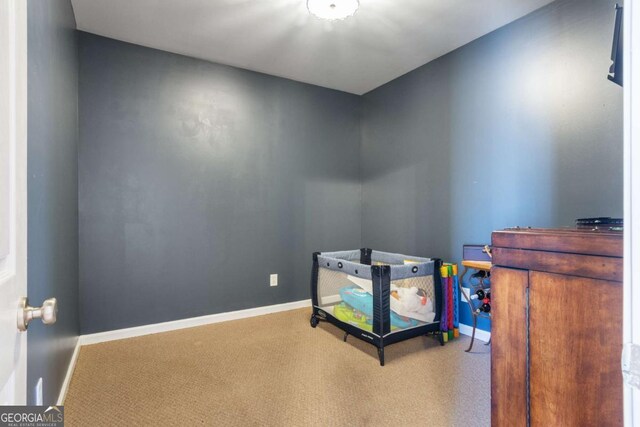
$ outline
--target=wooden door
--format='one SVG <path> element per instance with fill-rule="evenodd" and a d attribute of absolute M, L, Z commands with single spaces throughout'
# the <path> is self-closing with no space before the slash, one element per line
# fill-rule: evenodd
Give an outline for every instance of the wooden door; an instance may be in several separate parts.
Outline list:
<path fill-rule="evenodd" d="M 530 402 L 530 412 L 531 426 L 621 426 L 623 415 L 622 377 L 620 367 L 620 358 L 622 346 L 622 283 L 531 271 L 529 275 Z"/>
<path fill-rule="evenodd" d="M 17 320 L 20 298 L 26 295 L 27 232 L 26 161 L 27 148 L 26 121 L 27 114 L 26 93 L 26 81 L 27 17 L 26 2 L 21 0 L 0 0 L 0 7 L 0 405 L 26 404 L 26 334 L 18 331 Z"/>
<path fill-rule="evenodd" d="M 492 425 L 498 427 L 515 427 L 527 425 L 527 385 L 526 381 L 527 371 L 526 347 L 527 341 L 527 301 L 528 271 L 495 267 L 491 271 L 492 325 L 491 384 Z"/>

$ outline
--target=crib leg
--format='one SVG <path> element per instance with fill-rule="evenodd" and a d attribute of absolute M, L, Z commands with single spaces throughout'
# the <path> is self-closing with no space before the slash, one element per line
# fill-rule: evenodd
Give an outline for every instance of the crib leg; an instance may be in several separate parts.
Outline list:
<path fill-rule="evenodd" d="M 384 348 L 378 348 L 378 353 L 380 364 L 380 366 L 384 366 Z"/>
<path fill-rule="evenodd" d="M 345 342 L 347 341 L 348 333 L 349 332 L 345 332 L 343 340 Z"/>
<path fill-rule="evenodd" d="M 318 317 L 314 314 L 313 314 L 310 319 L 310 324 L 312 328 L 316 328 L 319 322 Z"/>

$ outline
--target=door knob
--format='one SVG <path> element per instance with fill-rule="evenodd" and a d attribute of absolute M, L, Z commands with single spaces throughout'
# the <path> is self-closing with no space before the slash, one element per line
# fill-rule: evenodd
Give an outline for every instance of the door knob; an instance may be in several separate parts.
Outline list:
<path fill-rule="evenodd" d="M 28 299 L 24 296 L 20 301 L 17 319 L 17 326 L 20 331 L 26 331 L 31 320 L 40 318 L 45 325 L 49 325 L 55 323 L 57 318 L 57 302 L 56 298 L 50 298 L 44 301 L 42 307 L 32 307 L 28 305 Z"/>

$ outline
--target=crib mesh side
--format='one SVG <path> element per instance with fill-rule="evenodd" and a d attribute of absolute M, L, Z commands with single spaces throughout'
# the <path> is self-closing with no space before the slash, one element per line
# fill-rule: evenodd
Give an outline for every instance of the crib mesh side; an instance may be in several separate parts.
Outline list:
<path fill-rule="evenodd" d="M 426 295 L 431 301 L 435 301 L 435 296 L 434 277 L 432 274 L 427 276 L 421 276 L 397 280 L 393 280 L 391 283 L 399 287 L 408 288 L 415 287 L 424 291 Z"/>
<path fill-rule="evenodd" d="M 360 277 L 353 277 L 349 281 L 349 276 L 346 272 L 324 267 L 318 267 L 317 294 L 318 306 L 340 320 L 367 331 L 372 332 L 374 312 L 371 280 Z M 428 313 L 435 309 L 436 297 L 433 274 L 392 280 L 391 285 L 400 288 L 410 288 L 414 287 L 422 291 L 430 303 Z M 409 314 L 398 311 L 398 315 L 391 315 L 392 332 L 404 328 L 423 325 L 430 321 L 419 317 L 412 320 L 404 316 L 413 317 Z M 363 288 L 368 294 L 368 299 L 363 297 Z M 362 265 L 365 269 L 370 267 Z"/>
<path fill-rule="evenodd" d="M 353 283 L 348 280 L 346 273 L 329 269 L 327 268 L 320 267 L 318 274 L 318 302 L 321 307 L 325 307 L 336 304 L 341 302 L 340 294 L 339 293 L 341 288 L 353 285 Z"/>
<path fill-rule="evenodd" d="M 318 272 L 317 297 L 319 307 L 341 321 L 349 324 L 365 331 L 372 332 L 373 328 L 373 299 L 372 295 L 366 292 L 360 287 L 355 284 L 352 280 L 359 281 L 360 285 L 368 287 L 370 293 L 372 285 L 371 279 L 360 277 L 353 277 L 351 281 L 347 272 L 339 271 L 329 268 L 319 267 Z M 369 269 L 369 266 L 362 265 L 362 269 Z"/>

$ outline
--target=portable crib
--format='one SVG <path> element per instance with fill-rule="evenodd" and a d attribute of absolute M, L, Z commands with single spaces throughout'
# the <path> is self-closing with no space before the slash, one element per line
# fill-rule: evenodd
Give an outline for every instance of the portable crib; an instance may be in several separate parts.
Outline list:
<path fill-rule="evenodd" d="M 345 331 L 344 342 L 350 334 L 377 347 L 380 365 L 384 367 L 384 347 L 403 340 L 431 333 L 439 337 L 440 344 L 444 345 L 440 324 L 442 297 L 440 270 L 442 263 L 440 259 L 424 258 L 362 249 L 349 251 L 314 253 L 311 284 L 313 312 L 309 321 L 314 329 L 320 321 L 326 321 Z M 417 306 L 414 294 L 421 300 Z"/>

